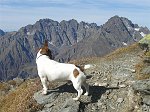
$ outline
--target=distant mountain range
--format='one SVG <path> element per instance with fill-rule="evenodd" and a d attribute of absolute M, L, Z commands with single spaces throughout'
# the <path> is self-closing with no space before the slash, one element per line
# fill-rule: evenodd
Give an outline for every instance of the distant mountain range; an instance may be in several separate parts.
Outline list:
<path fill-rule="evenodd" d="M 115 17 L 110 18 L 106 23 L 100 26 L 94 23 L 86 23 L 82 21 L 80 23 L 73 19 L 68 21 L 62 20 L 64 21 L 59 22 L 49 19 L 41 19 L 32 25 L 28 25 L 19 29 L 18 31 L 12 32 L 5 32 L 0 29 L 0 48 L 1 46 L 0 53 L 0 80 L 8 80 L 16 77 L 20 77 L 25 78 L 35 76 L 37 75 L 35 61 L 37 51 L 41 46 L 46 38 L 49 42 L 49 47 L 52 51 L 55 60 L 62 62 L 67 62 L 71 60 L 85 57 L 98 56 L 103 56 L 118 48 L 129 45 L 140 40 L 145 35 L 150 33 L 149 29 L 146 27 L 141 27 L 136 24 L 134 24 L 126 18 L 117 16 L 113 16 Z"/>

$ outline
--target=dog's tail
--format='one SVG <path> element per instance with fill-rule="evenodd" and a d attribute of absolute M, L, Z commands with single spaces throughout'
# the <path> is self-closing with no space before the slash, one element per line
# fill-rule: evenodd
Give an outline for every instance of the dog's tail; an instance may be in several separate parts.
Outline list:
<path fill-rule="evenodd" d="M 83 73 L 84 71 L 85 70 L 92 67 L 92 65 L 88 64 L 86 65 L 76 65 L 74 66 L 78 67 Z"/>

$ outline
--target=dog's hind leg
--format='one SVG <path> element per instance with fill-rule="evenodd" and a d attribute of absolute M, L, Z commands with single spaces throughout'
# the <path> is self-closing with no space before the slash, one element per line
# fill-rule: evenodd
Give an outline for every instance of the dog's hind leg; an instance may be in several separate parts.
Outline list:
<path fill-rule="evenodd" d="M 86 93 L 83 95 L 88 95 L 89 93 L 89 86 L 86 82 L 85 80 L 82 84 L 85 89 L 86 89 Z"/>
<path fill-rule="evenodd" d="M 43 93 L 44 95 L 47 94 L 47 88 L 48 90 L 47 83 L 47 77 L 45 76 L 41 76 L 43 77 L 40 77 L 43 87 L 42 95 Z"/>

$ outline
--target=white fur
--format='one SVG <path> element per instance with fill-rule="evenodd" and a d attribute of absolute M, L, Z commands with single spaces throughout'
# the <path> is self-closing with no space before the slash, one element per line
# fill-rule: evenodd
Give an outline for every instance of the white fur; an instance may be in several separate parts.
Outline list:
<path fill-rule="evenodd" d="M 47 94 L 47 80 L 50 81 L 60 81 L 71 80 L 75 89 L 77 90 L 78 94 L 79 95 L 75 98 L 72 99 L 77 100 L 78 100 L 82 94 L 83 92 L 82 88 L 80 87 L 83 86 L 84 86 L 86 90 L 85 96 L 86 95 L 88 95 L 89 91 L 89 87 L 87 83 L 86 82 L 86 76 L 84 74 L 79 68 L 72 64 L 60 63 L 50 59 L 48 56 L 40 54 L 41 49 L 37 54 L 37 58 L 36 59 L 38 74 L 41 80 L 43 87 L 43 92 L 41 93 L 46 94 Z M 75 79 L 73 72 L 76 68 L 79 72 L 79 74 Z M 88 66 L 84 68 L 89 68 L 89 66 Z"/>

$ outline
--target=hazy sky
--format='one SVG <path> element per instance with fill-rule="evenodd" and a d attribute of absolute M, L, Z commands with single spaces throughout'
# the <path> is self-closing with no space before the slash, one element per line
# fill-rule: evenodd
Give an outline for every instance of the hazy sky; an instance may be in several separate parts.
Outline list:
<path fill-rule="evenodd" d="M 40 19 L 47 18 L 49 18 L 61 22 L 59 21 L 65 20 L 76 19 L 78 22 L 83 21 L 91 23 L 93 22 L 99 24 L 97 25 L 101 25 L 103 24 L 111 17 L 115 15 L 119 15 L 119 16 L 128 18 L 129 19 L 134 23 L 136 23 L 140 25 L 141 26 L 147 26 L 150 30 L 150 0 L 0 0 L 0 29 L 7 31 L 17 30 L 20 28 L 29 24 L 33 24 Z"/>

